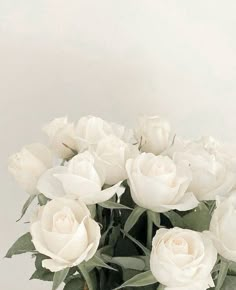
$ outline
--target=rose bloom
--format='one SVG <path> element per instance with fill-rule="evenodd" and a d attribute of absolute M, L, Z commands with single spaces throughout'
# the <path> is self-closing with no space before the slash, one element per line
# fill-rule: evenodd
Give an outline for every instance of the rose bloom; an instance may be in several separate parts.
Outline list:
<path fill-rule="evenodd" d="M 90 116 L 85 116 L 81 118 L 80 118 L 76 126 L 76 132 L 78 143 L 80 150 L 80 151 L 84 151 L 92 146 L 97 145 L 99 141 L 106 137 L 110 135 L 114 135 L 119 138 L 125 141 L 130 142 L 132 139 L 132 131 L 127 129 L 123 126 L 115 123 L 110 123 L 98 117 Z"/>
<path fill-rule="evenodd" d="M 222 161 L 221 162 L 227 166 L 228 170 L 232 171 L 235 175 L 236 176 L 236 144 L 222 143 L 215 139 L 211 136 L 203 136 L 205 137 L 201 137 L 201 138 L 198 142 L 202 144 L 207 151 L 212 154 L 217 155 L 217 158 Z M 234 188 L 236 188 L 236 179 L 235 177 L 235 181 Z"/>
<path fill-rule="evenodd" d="M 127 173 L 132 197 L 135 203 L 141 207 L 157 212 L 165 212 L 174 209 L 182 211 L 189 210 L 196 207 L 198 205 L 198 201 L 192 193 L 186 191 L 191 181 L 191 172 L 188 167 L 184 163 L 176 165 L 168 156 L 156 156 L 151 153 L 142 153 L 134 159 L 129 159 L 126 164 Z"/>
<path fill-rule="evenodd" d="M 68 196 L 72 197 L 79 198 L 88 205 L 99 203 L 106 201 L 116 194 L 120 186 L 121 182 L 119 182 L 113 186 L 105 189 L 102 189 L 105 180 L 105 176 L 102 168 L 100 168 L 95 164 L 95 160 L 93 155 L 88 151 L 86 151 L 77 155 L 70 160 L 66 166 L 58 166 L 50 169 L 45 172 L 41 177 L 38 182 L 37 189 L 47 197 L 51 199 L 58 197 Z"/>
<path fill-rule="evenodd" d="M 217 252 L 212 242 L 205 234 L 186 229 L 176 228 L 170 229 L 159 229 L 152 241 L 152 248 L 150 260 L 150 267 L 154 276 L 159 282 L 165 286 L 165 290 L 204 290 L 214 286 L 214 283 L 211 276 L 211 272 L 217 260 Z"/>
<path fill-rule="evenodd" d="M 49 257 L 50 258 L 42 261 L 42 266 L 53 272 L 56 272 L 68 267 L 76 266 L 85 261 L 87 261 L 93 257 L 98 247 L 101 235 L 99 226 L 90 216 L 89 211 L 83 202 L 62 198 L 49 201 L 45 206 L 41 207 L 37 219 L 32 223 L 31 228 L 32 241 L 37 251 Z"/>
<path fill-rule="evenodd" d="M 206 138 L 196 142 L 192 142 L 186 146 L 185 151 L 174 153 L 173 158 L 176 163 L 181 162 L 184 160 L 188 163 L 191 170 L 193 178 L 191 183 L 188 189 L 193 192 L 199 200 L 212 200 L 216 199 L 216 196 L 227 196 L 234 186 L 235 185 L 236 175 L 231 169 L 228 161 L 225 157 L 216 150 L 217 143 L 213 142 L 206 142 Z"/>
<path fill-rule="evenodd" d="M 34 143 L 23 147 L 21 151 L 9 157 L 8 166 L 9 171 L 14 177 L 18 183 L 25 191 L 31 195 L 35 195 L 39 193 L 36 187 L 39 178 L 48 168 L 52 167 L 52 153 L 47 147 L 42 144 L 38 143 Z"/>
<path fill-rule="evenodd" d="M 170 135 L 171 131 L 169 123 L 158 116 L 151 116 L 149 117 L 145 116 L 141 116 L 138 121 L 138 125 L 135 130 L 135 134 L 136 138 L 140 143 L 141 150 L 144 152 L 149 152 L 157 155 L 164 151 L 168 146 L 170 142 Z"/>
<path fill-rule="evenodd" d="M 43 128 L 43 131 L 48 135 L 49 139 L 50 146 L 53 151 L 59 158 L 66 159 L 70 158 L 74 155 L 74 151 L 77 151 L 77 145 L 74 124 L 68 122 L 67 117 L 63 117 L 61 118 L 57 118 L 53 120 Z"/>
<path fill-rule="evenodd" d="M 236 262 L 236 222 L 235 224 L 236 218 L 236 191 L 231 192 L 229 197 L 222 201 L 217 200 L 217 207 L 214 212 L 210 224 L 210 228 L 208 234 L 212 238 L 217 249 L 219 254 L 226 259 Z"/>
<path fill-rule="evenodd" d="M 105 176 L 105 183 L 109 185 L 113 185 L 120 181 L 122 181 L 128 177 L 126 171 L 125 166 L 127 159 L 137 156 L 139 153 L 137 146 L 131 145 L 133 144 L 126 143 L 114 135 L 111 135 L 106 137 L 99 141 L 94 152 L 94 157 L 95 155 L 96 162 L 99 166 L 103 168 Z"/>

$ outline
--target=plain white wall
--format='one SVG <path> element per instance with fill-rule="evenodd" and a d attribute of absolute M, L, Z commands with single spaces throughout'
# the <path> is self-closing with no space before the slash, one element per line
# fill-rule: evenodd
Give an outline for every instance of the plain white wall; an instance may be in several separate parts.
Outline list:
<path fill-rule="evenodd" d="M 2 258 L 8 248 L 22 232 L 27 230 L 27 225 L 14 223 L 27 196 L 21 191 L 7 173 L 7 157 L 25 144 L 42 140 L 41 126 L 52 118 L 67 114 L 72 120 L 86 114 L 95 114 L 110 120 L 131 124 L 139 113 L 160 114 L 170 119 L 177 132 L 189 136 L 211 134 L 222 139 L 236 142 L 236 34 L 235 1 L 200 0 L 196 1 L 182 0 L 26 0 L 0 0 L 0 117 L 1 153 L 0 174 L 1 178 L 0 241 L 0 254 Z M 50 289 L 50 284 L 27 280 L 34 269 L 29 255 L 9 260 L 0 260 L 1 289 L 16 290 L 37 290 Z"/>

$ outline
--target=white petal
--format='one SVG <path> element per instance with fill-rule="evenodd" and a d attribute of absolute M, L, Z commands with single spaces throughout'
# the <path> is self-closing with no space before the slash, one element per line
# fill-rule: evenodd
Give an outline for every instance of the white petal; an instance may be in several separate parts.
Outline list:
<path fill-rule="evenodd" d="M 67 198 L 57 198 L 47 203 L 44 207 L 42 212 L 41 221 L 42 228 L 47 230 L 50 231 L 52 230 L 53 217 L 56 212 L 61 211 L 64 207 L 68 206 L 73 212 L 75 216 L 77 221 L 80 223 L 84 218 L 86 216 L 90 215 L 90 213 L 88 209 L 85 204 L 81 201 Z"/>
<path fill-rule="evenodd" d="M 72 266 L 76 266 L 83 262 L 86 258 L 89 252 L 93 247 L 93 243 L 92 243 L 90 244 L 89 244 L 87 248 L 78 259 L 74 262 L 73 262 Z"/>
<path fill-rule="evenodd" d="M 47 197 L 51 199 L 58 198 L 56 197 L 61 197 L 65 195 L 65 192 L 61 183 L 55 176 L 55 174 L 67 173 L 67 168 L 62 166 L 57 166 L 59 167 L 55 167 L 48 170 L 40 177 L 37 185 L 37 189 Z"/>
<path fill-rule="evenodd" d="M 89 251 L 86 257 L 85 261 L 87 261 L 93 257 L 96 252 L 99 245 L 100 240 L 101 236 L 101 232 L 100 227 L 97 222 L 90 218 L 89 218 L 85 220 L 86 230 L 87 228 L 88 241 L 93 245 L 91 249 Z"/>
<path fill-rule="evenodd" d="M 65 192 L 70 195 L 74 195 L 80 198 L 82 198 L 82 196 L 89 194 L 91 194 L 100 190 L 100 186 L 96 183 L 80 176 L 71 174 L 57 174 L 56 177 L 60 180 L 63 185 Z"/>
<path fill-rule="evenodd" d="M 44 240 L 47 247 L 50 251 L 56 254 L 70 241 L 73 236 L 73 234 L 63 234 L 55 232 L 50 232 L 45 230 L 41 230 L 43 231 Z"/>
<path fill-rule="evenodd" d="M 42 161 L 46 168 L 50 168 L 52 166 L 52 162 L 53 158 L 51 151 L 45 145 L 38 143 L 35 143 L 25 146 L 26 149 L 37 158 Z"/>
<path fill-rule="evenodd" d="M 32 237 L 32 241 L 37 251 L 51 258 L 59 263 L 67 263 L 67 261 L 48 250 L 43 237 L 40 225 L 40 222 L 36 222 L 31 225 L 31 229 L 30 229 Z"/>
<path fill-rule="evenodd" d="M 59 263 L 52 259 L 46 259 L 42 261 L 42 267 L 43 267 L 51 271 L 52 272 L 57 272 L 62 270 L 70 266 L 70 264 L 67 264 Z"/>
<path fill-rule="evenodd" d="M 85 217 L 81 224 L 79 226 L 76 233 L 74 234 L 72 239 L 67 243 L 63 249 L 62 248 L 58 254 L 58 255 L 64 259 L 69 261 L 74 260 L 81 256 L 88 246 L 89 243 L 88 240 L 87 232 L 85 224 L 84 224 L 89 217 Z"/>
<path fill-rule="evenodd" d="M 189 193 L 185 193 L 184 197 L 179 201 L 175 204 L 164 204 L 157 207 L 153 209 L 154 211 L 159 212 L 166 212 L 170 210 L 174 210 L 175 209 L 181 211 L 186 211 L 194 208 L 198 206 L 199 202 L 196 198 L 193 193 L 187 192 Z"/>
<path fill-rule="evenodd" d="M 88 205 L 105 202 L 115 195 L 119 188 L 122 182 L 120 182 L 115 185 L 106 189 L 89 194 L 81 195 L 81 199 L 84 203 Z"/>

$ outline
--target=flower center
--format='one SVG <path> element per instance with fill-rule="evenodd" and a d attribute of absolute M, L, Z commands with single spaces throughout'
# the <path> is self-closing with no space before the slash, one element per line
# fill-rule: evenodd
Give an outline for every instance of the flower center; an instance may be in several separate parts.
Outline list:
<path fill-rule="evenodd" d="M 53 231 L 56 232 L 66 234 L 73 233 L 76 229 L 78 225 L 73 212 L 72 212 L 70 208 L 66 207 L 64 207 L 61 211 L 57 212 L 53 217 Z"/>
<path fill-rule="evenodd" d="M 188 244 L 183 238 L 179 237 L 173 239 L 171 244 L 172 250 L 174 254 L 188 254 L 189 249 Z"/>

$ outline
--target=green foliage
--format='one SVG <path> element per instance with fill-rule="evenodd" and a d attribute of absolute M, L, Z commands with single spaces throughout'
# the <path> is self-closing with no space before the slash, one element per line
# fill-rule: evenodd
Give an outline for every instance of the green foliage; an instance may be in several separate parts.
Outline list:
<path fill-rule="evenodd" d="M 37 198 L 38 196 L 38 201 L 41 206 L 45 205 L 50 199 L 49 199 L 41 193 L 39 194 L 38 194 Z"/>
<path fill-rule="evenodd" d="M 80 278 L 76 278 L 71 280 L 65 285 L 66 286 L 62 289 L 65 290 L 84 290 L 84 288 L 85 282 Z"/>
<path fill-rule="evenodd" d="M 230 262 L 229 266 L 229 270 L 228 270 L 230 275 L 232 276 L 236 276 L 236 262 Z"/>
<path fill-rule="evenodd" d="M 88 272 L 86 268 L 85 263 L 83 263 L 78 266 L 79 270 L 87 285 L 89 290 L 95 290 L 96 288 L 96 280 L 92 279 L 95 277 L 93 276 Z"/>
<path fill-rule="evenodd" d="M 224 279 L 223 287 L 222 285 L 221 290 L 235 290 L 236 288 L 236 277 L 234 276 L 226 276 L 225 281 Z"/>
<path fill-rule="evenodd" d="M 166 216 L 169 219 L 173 227 L 176 227 L 185 228 L 186 226 L 183 220 L 183 219 L 177 212 L 173 211 L 171 211 L 163 213 L 165 217 Z"/>
<path fill-rule="evenodd" d="M 133 210 L 130 207 L 123 205 L 119 203 L 114 202 L 109 200 L 110 201 L 106 201 L 98 204 L 101 206 L 101 207 L 109 209 L 122 209 Z"/>
<path fill-rule="evenodd" d="M 147 271 L 136 275 L 130 279 L 128 280 L 120 286 L 115 289 L 120 289 L 126 287 L 138 287 L 150 285 L 157 283 L 156 279 L 155 278 L 152 274 L 151 271 Z"/>
<path fill-rule="evenodd" d="M 97 254 L 85 264 L 85 266 L 88 272 L 89 272 L 95 268 L 95 267 L 100 268 L 104 268 L 114 271 L 115 271 L 117 270 L 113 268 L 105 263 L 103 259 Z"/>
<path fill-rule="evenodd" d="M 140 217 L 146 210 L 147 209 L 141 208 L 143 207 L 136 206 L 129 216 L 126 222 L 124 227 L 124 231 L 128 233 L 131 229 L 137 222 Z"/>
<path fill-rule="evenodd" d="M 28 252 L 34 252 L 35 250 L 35 248 L 32 242 L 32 237 L 30 233 L 26 233 L 17 240 L 8 251 L 5 257 L 8 258 L 12 258 L 13 255 L 17 255 L 22 254 Z"/>
<path fill-rule="evenodd" d="M 111 257 L 104 255 L 103 254 L 103 258 L 108 261 L 107 262 L 118 265 L 124 269 L 130 269 L 134 270 L 141 271 L 145 270 L 146 268 L 145 260 L 141 257 L 136 256 L 132 257 Z"/>
<path fill-rule="evenodd" d="M 36 254 L 35 264 L 36 270 L 31 277 L 30 280 L 35 279 L 46 281 L 53 281 L 53 279 L 54 273 L 53 273 L 47 269 L 42 267 L 42 262 L 43 260 L 48 258 L 47 256 L 40 254 Z"/>
<path fill-rule="evenodd" d="M 19 219 L 18 218 L 17 222 L 20 221 L 25 214 L 28 208 L 31 204 L 35 198 L 37 196 L 35 195 L 30 195 L 29 197 L 23 206 L 21 213 L 21 215 Z"/>
<path fill-rule="evenodd" d="M 186 228 L 197 231 L 201 232 L 209 229 L 210 219 L 211 221 L 211 215 L 209 209 L 203 202 L 199 204 L 199 206 L 190 212 L 183 216 L 183 221 L 185 225 Z"/>
<path fill-rule="evenodd" d="M 156 227 L 160 228 L 161 226 L 161 222 L 160 213 L 157 213 L 150 210 L 149 209 L 147 213 L 150 219 Z"/>
<path fill-rule="evenodd" d="M 65 279 L 69 271 L 69 268 L 65 268 L 67 269 L 64 269 L 55 273 L 53 277 L 53 283 L 52 290 L 56 290 L 61 284 Z"/>
<path fill-rule="evenodd" d="M 215 290 L 218 290 L 223 289 L 221 288 L 224 283 L 225 279 L 226 278 L 229 266 L 229 261 L 222 259 L 221 259 L 220 263 L 220 267 L 217 281 L 216 285 Z"/>

